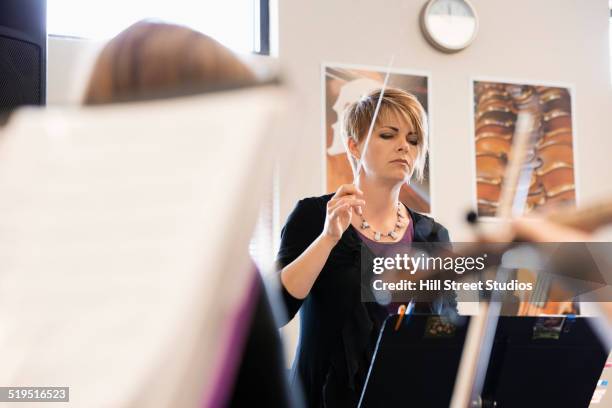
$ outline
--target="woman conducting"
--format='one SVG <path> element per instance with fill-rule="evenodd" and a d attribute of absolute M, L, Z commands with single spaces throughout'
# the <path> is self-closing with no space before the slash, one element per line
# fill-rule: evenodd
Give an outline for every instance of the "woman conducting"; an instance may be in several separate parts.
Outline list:
<path fill-rule="evenodd" d="M 343 184 L 335 193 L 300 200 L 290 215 L 282 231 L 280 249 L 277 257 L 284 300 L 289 320 L 301 309 L 300 339 L 292 373 L 292 384 L 300 380 L 308 407 L 357 407 L 380 328 L 388 314 L 386 307 L 360 301 L 360 244 L 388 245 L 415 242 L 449 242 L 448 231 L 430 217 L 414 212 L 399 202 L 400 187 L 414 177 L 422 179 L 427 151 L 427 121 L 424 109 L 414 96 L 400 89 L 385 89 L 373 131 L 364 153 L 367 135 L 382 90 L 373 91 L 348 107 L 344 114 L 342 131 L 348 157 L 355 176 L 355 184 Z M 417 304 L 415 311 L 437 313 L 457 312 L 454 293 L 445 293 L 437 302 Z"/>

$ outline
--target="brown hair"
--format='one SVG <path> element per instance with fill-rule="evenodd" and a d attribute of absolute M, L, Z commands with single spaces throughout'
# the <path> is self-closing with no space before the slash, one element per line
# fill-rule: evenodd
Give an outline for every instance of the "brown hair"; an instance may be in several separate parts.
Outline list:
<path fill-rule="evenodd" d="M 255 83 L 255 76 L 231 51 L 210 37 L 183 26 L 157 22 L 143 21 L 134 24 L 119 34 L 106 45 L 100 54 L 94 66 L 84 98 L 84 104 L 99 104 L 130 100 L 148 99 L 152 96 L 167 94 L 191 88 L 195 90 L 210 86 L 220 88 Z"/>
<path fill-rule="evenodd" d="M 385 88 L 375 125 L 379 124 L 382 118 L 393 113 L 403 116 L 407 122 L 411 124 L 418 138 L 418 152 L 414 167 L 416 172 L 416 178 L 422 181 L 428 147 L 428 133 L 427 118 L 424 108 L 415 96 L 401 89 L 395 88 Z M 382 90 L 378 89 L 368 93 L 359 100 L 352 103 L 344 110 L 342 121 L 342 133 L 345 140 L 345 145 L 348 146 L 348 138 L 352 138 L 357 145 L 365 140 Z M 349 153 L 349 159 L 354 172 L 356 170 L 357 162 Z"/>

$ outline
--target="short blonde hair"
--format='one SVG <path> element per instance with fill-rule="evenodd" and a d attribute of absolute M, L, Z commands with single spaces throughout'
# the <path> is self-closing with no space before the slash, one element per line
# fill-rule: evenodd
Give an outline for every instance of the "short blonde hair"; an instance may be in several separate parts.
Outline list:
<path fill-rule="evenodd" d="M 379 125 L 381 119 L 393 113 L 403 116 L 407 122 L 411 124 L 418 138 L 418 151 L 414 166 L 417 180 L 423 181 L 428 145 L 428 134 L 427 115 L 422 105 L 415 96 L 401 89 L 395 88 L 385 88 L 383 95 L 380 108 L 375 125 Z M 349 105 L 344 111 L 342 121 L 342 134 L 348 152 L 348 138 L 352 139 L 358 144 L 365 141 L 382 89 L 377 89 L 366 94 L 359 100 Z M 349 154 L 349 160 L 355 173 L 357 169 L 357 160 Z"/>

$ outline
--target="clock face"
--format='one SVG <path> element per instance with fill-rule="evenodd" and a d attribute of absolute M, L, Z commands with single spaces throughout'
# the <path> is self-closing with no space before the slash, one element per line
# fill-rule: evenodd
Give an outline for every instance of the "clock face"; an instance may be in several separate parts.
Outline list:
<path fill-rule="evenodd" d="M 477 29 L 477 18 L 473 8 L 466 0 L 431 0 L 426 6 L 422 18 L 422 27 L 429 40 L 433 42 L 435 46 L 449 52 L 458 51 L 468 46 L 475 36 Z"/>

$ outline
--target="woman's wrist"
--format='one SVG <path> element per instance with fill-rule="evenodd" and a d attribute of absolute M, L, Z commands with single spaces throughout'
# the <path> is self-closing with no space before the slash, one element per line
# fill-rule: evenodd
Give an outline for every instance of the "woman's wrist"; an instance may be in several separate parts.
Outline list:
<path fill-rule="evenodd" d="M 323 232 L 319 237 L 318 239 L 321 243 L 323 246 L 328 247 L 330 251 L 332 250 L 339 241 L 341 239 L 337 239 Z"/>

